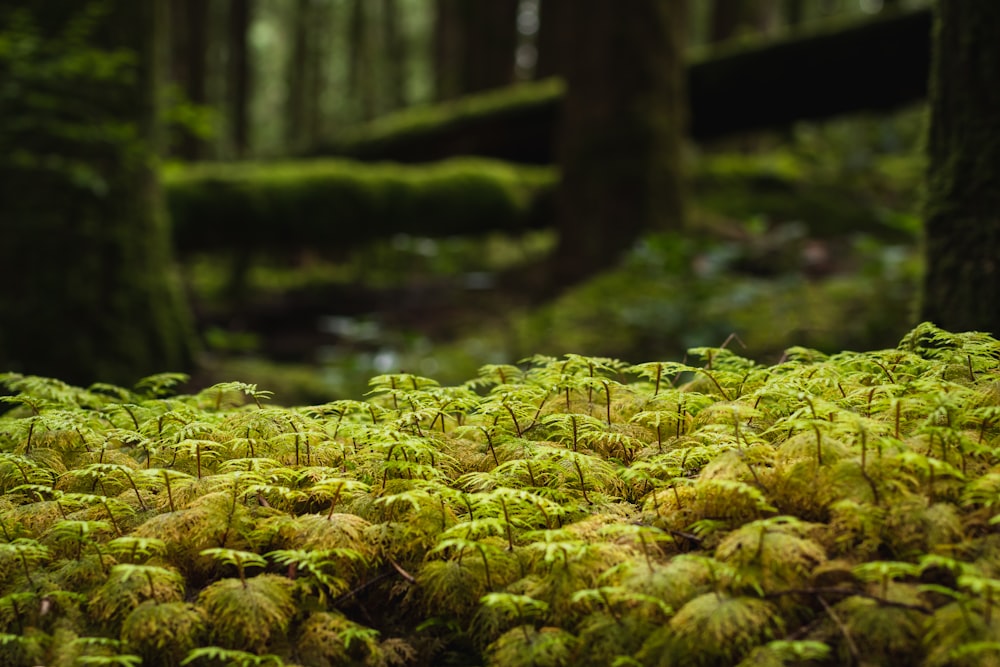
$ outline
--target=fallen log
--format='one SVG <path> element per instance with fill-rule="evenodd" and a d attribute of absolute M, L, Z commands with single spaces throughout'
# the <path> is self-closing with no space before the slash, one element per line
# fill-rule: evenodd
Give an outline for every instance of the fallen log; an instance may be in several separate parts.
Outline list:
<path fill-rule="evenodd" d="M 863 23 L 799 35 L 754 46 L 739 46 L 692 61 L 688 66 L 689 132 L 694 141 L 705 142 L 754 131 L 783 128 L 801 120 L 820 120 L 851 113 L 868 111 L 885 112 L 917 102 L 926 96 L 929 71 L 931 16 L 927 9 L 870 20 Z M 552 140 L 564 91 L 561 80 L 546 80 L 472 96 L 442 104 L 408 109 L 386 116 L 334 141 L 316 147 L 309 155 L 345 156 L 363 160 L 390 160 L 404 162 L 428 162 L 458 155 L 473 155 L 531 164 L 552 163 Z"/>

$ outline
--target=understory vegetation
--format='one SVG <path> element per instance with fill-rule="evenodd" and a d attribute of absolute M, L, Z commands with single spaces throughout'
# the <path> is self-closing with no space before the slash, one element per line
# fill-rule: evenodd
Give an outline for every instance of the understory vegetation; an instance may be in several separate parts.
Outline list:
<path fill-rule="evenodd" d="M 0 379 L 9 392 L 0 428 L 0 665 L 619 665 L 1000 665 L 1000 513 L 1000 342 L 982 333 L 949 333 L 923 323 L 890 350 L 832 354 L 794 347 L 775 365 L 760 365 L 722 347 L 692 349 L 686 362 L 627 364 L 608 358 L 535 356 L 519 365 L 487 365 L 470 381 L 454 386 L 406 373 L 376 376 L 367 398 L 290 408 L 269 406 L 270 392 L 240 381 L 218 384 L 192 395 L 173 395 L 186 377 L 169 373 L 143 379 L 133 390 L 99 383 L 83 390 L 52 379 L 6 373 Z"/>

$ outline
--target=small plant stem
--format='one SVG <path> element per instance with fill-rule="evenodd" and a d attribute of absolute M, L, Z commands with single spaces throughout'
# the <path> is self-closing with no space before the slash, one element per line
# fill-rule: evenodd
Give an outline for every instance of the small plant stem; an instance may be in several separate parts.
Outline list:
<path fill-rule="evenodd" d="M 31 450 L 33 433 L 36 423 L 34 419 L 30 419 L 25 446 L 25 456 L 29 455 Z"/>
<path fill-rule="evenodd" d="M 168 504 L 170 512 L 174 512 L 175 510 L 170 481 L 169 475 L 165 469 L 162 474 L 168 499 Z"/>
<path fill-rule="evenodd" d="M 610 385 L 608 381 L 602 381 L 602 385 L 604 386 L 606 397 L 606 417 L 608 426 L 611 426 L 612 422 L 611 407 L 612 400 L 611 395 L 611 389 Z"/>
<path fill-rule="evenodd" d="M 855 664 L 861 663 L 861 653 L 851 634 L 849 629 L 825 600 L 821 595 L 816 597 L 824 609 L 825 612 L 844 637 L 846 644 Z"/>
<path fill-rule="evenodd" d="M 822 454 L 822 437 L 821 432 L 817 424 L 813 424 L 813 428 L 815 432 L 816 436 L 816 445 L 817 461 L 817 465 L 821 466 L 823 465 Z"/>
<path fill-rule="evenodd" d="M 530 482 L 533 487 L 537 487 L 538 485 L 534 475 L 533 469 L 531 465 L 531 461 L 526 459 L 525 463 L 527 472 L 528 472 Z"/>
<path fill-rule="evenodd" d="M 32 588 L 36 587 L 35 583 L 31 575 L 30 568 L 29 564 L 26 557 L 23 552 L 18 552 L 22 567 L 25 573 L 26 578 L 29 584 Z"/>
<path fill-rule="evenodd" d="M 506 537 L 508 542 L 508 550 L 513 552 L 514 548 L 512 535 L 510 518 L 507 506 L 505 501 L 501 496 L 500 502 L 502 510 L 504 516 Z"/>
<path fill-rule="evenodd" d="M 506 403 L 504 403 L 503 406 L 509 414 L 512 420 L 515 430 L 517 437 L 522 437 L 522 431 L 520 427 L 516 416 L 512 408 Z"/>
<path fill-rule="evenodd" d="M 493 457 L 495 465 L 499 465 L 498 459 L 493 443 L 491 436 L 490 431 L 484 427 L 480 427 L 484 434 L 487 440 L 489 450 Z"/>
<path fill-rule="evenodd" d="M 492 590 L 493 586 L 489 564 L 489 561 L 484 546 L 476 542 L 476 545 L 482 559 L 484 567 L 484 572 L 487 588 Z"/>
<path fill-rule="evenodd" d="M 654 568 L 653 564 L 647 543 L 644 534 L 640 532 L 639 537 L 641 546 L 648 569 L 652 572 Z"/>
<path fill-rule="evenodd" d="M 237 553 L 234 557 L 234 562 L 236 566 L 238 571 L 238 575 L 244 589 L 248 589 L 248 585 L 243 564 L 242 559 Z"/>
<path fill-rule="evenodd" d="M 862 429 L 861 432 L 861 474 L 868 484 L 872 491 L 873 495 L 873 500 L 877 506 L 880 505 L 880 495 L 877 486 L 874 481 L 867 472 L 866 464 L 867 452 L 867 432 Z"/>
<path fill-rule="evenodd" d="M 102 572 L 105 576 L 108 575 L 109 571 L 106 564 L 104 560 L 104 554 L 100 547 L 98 543 L 94 542 L 92 545 L 97 553 L 98 557 L 98 561 L 101 568 Z"/>
<path fill-rule="evenodd" d="M 728 401 L 732 400 L 731 398 L 715 377 L 709 370 L 711 367 L 709 363 L 708 368 L 699 370 L 707 377 L 708 377 L 715 386 L 718 389 L 724 400 Z"/>
<path fill-rule="evenodd" d="M 136 431 L 140 431 L 140 425 L 138 420 L 132 410 L 128 405 L 121 405 L 122 409 L 128 414 L 132 421 Z"/>
<path fill-rule="evenodd" d="M 584 499 L 588 504 L 592 504 L 592 503 L 587 494 L 584 476 L 582 469 L 578 461 L 574 458 L 573 463 L 578 475 L 582 493 Z"/>
<path fill-rule="evenodd" d="M 108 504 L 105 496 L 101 496 L 100 501 L 104 507 L 108 515 L 114 529 L 117 537 L 121 537 L 122 533 L 115 517 Z"/>
<path fill-rule="evenodd" d="M 875 359 L 871 360 L 883 371 L 889 380 L 890 384 L 896 384 L 896 380 L 888 368 L 879 361 Z"/>
<path fill-rule="evenodd" d="M 123 471 L 123 473 L 128 480 L 137 498 L 141 508 L 144 512 L 148 509 L 143 500 L 140 493 L 138 488 L 132 476 L 128 473 Z"/>
<path fill-rule="evenodd" d="M 662 364 L 657 363 L 656 368 L 656 372 L 654 384 L 654 392 L 653 396 L 654 398 L 658 395 L 662 378 Z"/>
<path fill-rule="evenodd" d="M 338 486 L 336 491 L 331 500 L 330 506 L 327 518 L 328 521 L 332 521 L 332 518 L 334 513 L 334 509 L 339 499 L 343 485 L 343 484 Z"/>

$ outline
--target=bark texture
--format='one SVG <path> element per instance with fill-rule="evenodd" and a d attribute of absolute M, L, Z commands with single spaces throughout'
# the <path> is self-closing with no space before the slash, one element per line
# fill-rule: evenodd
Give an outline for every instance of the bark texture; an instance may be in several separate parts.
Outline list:
<path fill-rule="evenodd" d="M 0 161 L 0 262 L 6 276 L 0 288 L 0 369 L 54 376 L 76 383 L 99 381 L 128 383 L 153 372 L 188 369 L 192 361 L 194 344 L 188 315 L 173 277 L 167 223 L 154 164 L 159 138 L 157 80 L 165 59 L 163 0 L 116 0 L 105 3 L 107 14 L 95 14 L 96 28 L 90 39 L 102 48 L 131 50 L 136 56 L 129 76 L 113 81 L 72 77 L 39 80 L 26 72 L 37 66 L 44 67 L 45 50 L 31 57 L 41 59 L 0 77 L 18 89 L 14 104 L 0 104 L 0 126 L 31 116 L 35 130 L 3 134 Z M 81 13 L 81 4 L 54 0 L 22 0 L 11 4 L 33 14 L 40 34 L 47 39 L 60 38 L 69 20 Z M 50 95 L 51 106 L 30 107 L 40 95 Z M 66 132 L 67 125 L 80 127 L 79 132 Z"/>
<path fill-rule="evenodd" d="M 571 281 L 612 263 L 645 231 L 680 227 L 683 221 L 680 164 L 685 110 L 682 35 L 684 21 L 683 0 L 641 0 L 631 4 L 628 12 L 612 0 L 563 0 L 568 4 L 560 9 L 570 31 L 568 44 L 576 56 L 567 66 L 567 90 L 557 140 L 557 155 L 562 177 L 556 197 L 558 238 L 555 268 L 558 281 Z"/>
<path fill-rule="evenodd" d="M 925 213 L 926 268 L 921 318 L 953 331 L 980 330 L 1000 336 L 1000 84 L 1000 3 L 990 0 L 942 0 L 935 5 L 934 43 L 930 87 L 930 123 L 927 144 L 929 156 L 928 189 Z"/>

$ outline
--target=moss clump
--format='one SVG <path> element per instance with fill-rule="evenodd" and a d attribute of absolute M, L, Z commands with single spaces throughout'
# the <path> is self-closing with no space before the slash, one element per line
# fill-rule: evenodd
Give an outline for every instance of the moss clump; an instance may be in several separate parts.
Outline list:
<path fill-rule="evenodd" d="M 483 234 L 493 231 L 520 232 L 539 225 L 542 194 L 550 187 L 554 177 L 549 169 L 514 166 L 487 160 L 456 159 L 414 168 L 390 164 L 364 164 L 346 160 L 323 160 L 276 163 L 229 164 L 204 164 L 168 170 L 164 177 L 177 247 L 182 250 L 281 249 L 312 247 L 344 248 L 403 233 L 434 237 Z"/>

